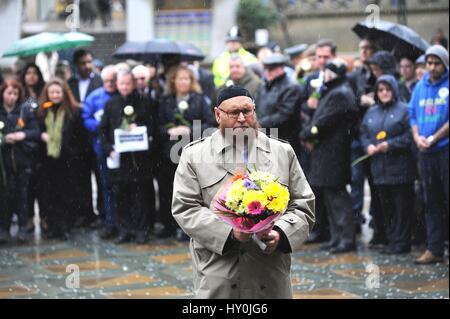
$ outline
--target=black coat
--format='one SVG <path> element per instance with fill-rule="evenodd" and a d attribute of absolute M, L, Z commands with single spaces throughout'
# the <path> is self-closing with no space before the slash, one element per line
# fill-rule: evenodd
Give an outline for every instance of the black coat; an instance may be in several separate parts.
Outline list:
<path fill-rule="evenodd" d="M 151 170 L 152 166 L 151 161 L 151 153 L 153 150 L 153 138 L 155 134 L 154 112 L 152 109 L 152 103 L 144 96 L 138 94 L 136 90 L 134 92 L 125 98 L 119 95 L 112 98 L 106 103 L 103 116 L 100 125 L 99 135 L 104 151 L 107 157 L 113 151 L 114 141 L 114 130 L 121 126 L 124 115 L 124 111 L 125 106 L 129 105 L 133 106 L 136 116 L 134 123 L 140 126 L 147 126 L 147 131 L 149 139 L 149 150 L 145 151 L 120 153 L 120 167 L 117 169 L 110 169 L 109 171 L 112 182 L 127 182 L 142 181 L 150 179 L 152 175 Z"/>
<path fill-rule="evenodd" d="M 255 101 L 258 120 L 262 128 L 270 129 L 271 128 L 277 128 L 279 138 L 289 141 L 293 146 L 298 143 L 298 136 L 300 125 L 299 103 L 301 96 L 300 86 L 293 81 L 285 74 L 270 82 L 264 82 L 260 84 Z"/>
<path fill-rule="evenodd" d="M 170 151 L 172 146 L 178 142 L 178 140 L 170 140 L 170 137 L 168 133 L 168 129 L 173 126 L 185 125 L 184 124 L 176 120 L 176 113 L 180 114 L 177 101 L 175 95 L 164 95 L 159 104 L 159 114 L 158 118 L 159 124 L 159 133 L 161 141 L 162 154 L 166 161 L 170 158 Z M 201 120 L 201 133 L 203 134 L 204 130 L 213 126 L 214 119 L 211 107 L 202 94 L 194 93 L 190 93 L 188 101 L 189 108 L 183 112 L 183 118 L 188 122 L 191 129 L 191 139 L 193 136 L 193 120 Z"/>
<path fill-rule="evenodd" d="M 386 141 L 389 145 L 389 150 L 385 153 L 380 153 L 375 155 L 369 159 L 372 177 L 376 185 L 388 185 L 410 183 L 414 181 L 416 173 L 414 159 L 412 151 L 412 136 L 409 121 L 409 114 L 407 105 L 399 101 L 399 92 L 397 84 L 394 78 L 390 76 L 381 76 L 377 83 L 381 81 L 388 82 L 393 89 L 394 94 L 394 98 L 392 102 L 385 105 L 379 102 L 368 110 L 361 125 L 360 132 L 360 139 L 365 151 L 370 144 L 376 145 L 381 142 Z M 378 133 L 383 131 L 386 132 L 386 138 L 382 140 L 376 139 Z"/>
<path fill-rule="evenodd" d="M 358 120 L 355 127 L 355 134 L 354 138 L 359 139 L 359 127 L 362 120 L 368 108 L 368 107 L 360 105 L 362 95 L 374 92 L 374 88 L 376 80 L 370 70 L 366 67 L 362 67 L 353 71 L 347 75 L 348 81 L 355 95 L 355 102 L 357 106 L 358 110 Z"/>
<path fill-rule="evenodd" d="M 199 68 L 198 72 L 199 76 L 199 77 L 198 81 L 202 89 L 203 94 L 210 99 L 210 101 L 213 105 L 215 102 L 216 92 L 216 88 L 214 82 L 214 76 L 212 72 L 204 68 Z"/>
<path fill-rule="evenodd" d="M 5 136 L 10 133 L 22 131 L 26 134 L 25 140 L 12 144 L 4 144 L 2 147 L 2 153 L 6 170 L 15 169 L 19 169 L 19 170 L 31 167 L 36 157 L 40 138 L 40 130 L 38 122 L 31 108 L 24 104 L 22 105 L 18 105 L 9 113 L 7 113 L 3 106 L 0 105 L 0 121 L 6 124 L 1 133 Z M 20 128 L 18 124 L 19 117 L 23 119 L 24 127 Z"/>
<path fill-rule="evenodd" d="M 63 205 L 71 219 L 81 215 L 86 216 L 93 214 L 91 181 L 89 135 L 83 124 L 81 113 L 81 108 L 73 108 L 71 114 L 65 113 L 62 131 L 61 151 L 60 156 L 56 159 L 47 155 L 46 143 L 42 148 L 43 151 L 40 170 L 40 177 L 38 183 L 44 197 L 44 201 L 52 208 L 58 210 L 63 208 L 58 205 Z M 46 133 L 45 117 L 48 112 L 55 112 L 58 106 L 53 106 L 45 111 L 44 116 L 40 119 L 41 131 Z M 53 196 L 61 196 L 55 205 Z M 58 189 L 56 192 L 54 188 Z"/>
<path fill-rule="evenodd" d="M 103 86 L 103 82 L 99 74 L 94 74 L 92 77 L 87 90 L 85 98 L 92 92 L 98 88 Z M 79 82 L 79 78 L 74 76 L 75 77 L 71 77 L 68 81 L 68 84 L 75 98 L 79 103 L 80 101 Z"/>
<path fill-rule="evenodd" d="M 58 160 L 68 162 L 77 161 L 86 157 L 86 151 L 88 148 L 88 133 L 83 124 L 83 121 L 81 117 L 81 108 L 73 108 L 71 116 L 66 112 L 64 119 L 60 156 Z M 49 112 L 56 112 L 56 105 L 45 111 L 44 117 L 40 121 L 41 132 L 46 132 L 47 130 L 45 124 L 45 115 Z"/>
<path fill-rule="evenodd" d="M 302 130 L 301 135 L 302 140 L 307 141 L 314 144 L 314 148 L 311 153 L 310 184 L 319 187 L 335 187 L 348 184 L 351 180 L 351 129 L 357 119 L 354 93 L 347 82 L 344 80 L 338 79 L 326 84 L 318 106 L 309 124 Z M 317 127 L 317 134 L 313 134 L 311 130 L 313 126 Z"/>

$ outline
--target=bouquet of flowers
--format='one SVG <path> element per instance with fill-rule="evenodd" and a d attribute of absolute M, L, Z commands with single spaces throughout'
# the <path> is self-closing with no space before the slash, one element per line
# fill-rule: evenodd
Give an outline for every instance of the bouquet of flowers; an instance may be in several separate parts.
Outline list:
<path fill-rule="evenodd" d="M 261 241 L 261 237 L 269 232 L 273 226 L 274 222 L 286 211 L 290 197 L 288 189 L 279 183 L 277 178 L 270 173 L 255 170 L 255 171 L 233 177 L 219 192 L 214 203 L 214 211 L 225 221 L 235 228 L 243 232 L 253 234 L 253 238 L 264 251 L 266 245 Z"/>

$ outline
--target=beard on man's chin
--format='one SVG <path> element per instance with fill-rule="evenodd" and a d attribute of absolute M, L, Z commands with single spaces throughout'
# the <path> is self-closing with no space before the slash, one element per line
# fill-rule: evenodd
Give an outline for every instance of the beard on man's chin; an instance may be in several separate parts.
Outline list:
<path fill-rule="evenodd" d="M 232 128 L 228 128 L 221 125 L 220 124 L 219 128 L 222 135 L 224 137 L 226 132 L 233 135 L 250 134 L 250 132 L 254 130 L 256 136 L 258 135 L 258 131 L 261 127 L 259 123 L 260 122 L 255 121 L 254 125 L 250 126 L 250 125 Z"/>

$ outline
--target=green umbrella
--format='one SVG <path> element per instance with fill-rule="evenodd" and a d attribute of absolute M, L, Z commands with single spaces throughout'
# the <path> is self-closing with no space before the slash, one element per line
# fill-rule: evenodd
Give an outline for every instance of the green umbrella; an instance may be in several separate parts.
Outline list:
<path fill-rule="evenodd" d="M 93 37 L 84 33 L 74 32 L 62 33 L 45 32 L 21 39 L 13 43 L 13 44 L 8 50 L 3 53 L 2 57 L 25 56 L 35 55 L 40 52 L 44 52 L 57 51 L 63 49 L 85 46 L 90 44 L 96 39 Z"/>

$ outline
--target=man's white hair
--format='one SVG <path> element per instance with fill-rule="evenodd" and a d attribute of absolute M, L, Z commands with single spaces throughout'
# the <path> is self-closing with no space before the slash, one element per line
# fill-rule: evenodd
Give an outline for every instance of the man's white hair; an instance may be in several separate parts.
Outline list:
<path fill-rule="evenodd" d="M 115 67 L 117 73 L 128 72 L 130 71 L 130 67 L 127 63 L 123 62 L 120 62 L 116 64 Z"/>
<path fill-rule="evenodd" d="M 113 74 L 115 78 L 117 74 L 117 73 L 115 65 L 108 65 L 104 67 L 101 72 L 101 76 L 102 80 L 104 80 L 109 76 L 107 75 Z"/>
<path fill-rule="evenodd" d="M 132 69 L 132 73 L 136 78 L 139 75 L 144 75 L 145 78 L 150 78 L 150 71 L 146 66 L 142 65 L 137 65 Z"/>

